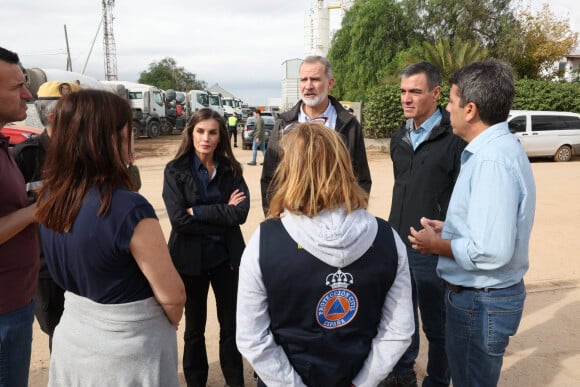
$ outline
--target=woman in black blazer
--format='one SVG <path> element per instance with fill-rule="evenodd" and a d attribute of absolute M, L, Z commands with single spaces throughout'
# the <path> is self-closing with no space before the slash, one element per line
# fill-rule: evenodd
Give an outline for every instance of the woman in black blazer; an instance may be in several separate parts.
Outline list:
<path fill-rule="evenodd" d="M 167 164 L 164 174 L 163 197 L 172 226 L 169 242 L 169 248 L 173 261 L 185 284 L 187 299 L 185 307 L 186 322 L 184 340 L 183 370 L 188 386 L 206 386 L 208 374 L 208 364 L 204 336 L 207 313 L 207 296 L 210 283 L 215 296 L 220 330 L 220 364 L 227 386 L 243 386 L 243 363 L 235 342 L 235 311 L 239 262 L 245 246 L 240 227 L 247 219 L 250 201 L 248 188 L 242 176 L 242 167 L 233 155 L 224 119 L 216 112 L 207 108 L 196 111 L 189 120 L 183 132 L 183 140 L 174 159 Z"/>

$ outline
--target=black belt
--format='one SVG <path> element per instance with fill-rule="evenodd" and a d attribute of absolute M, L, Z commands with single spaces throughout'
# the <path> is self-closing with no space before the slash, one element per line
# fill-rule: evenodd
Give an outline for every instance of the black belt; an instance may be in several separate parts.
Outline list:
<path fill-rule="evenodd" d="M 445 286 L 451 291 L 455 293 L 458 293 L 462 291 L 472 291 L 487 292 L 495 290 L 500 290 L 497 288 L 491 288 L 485 287 L 487 288 L 481 288 L 467 287 L 459 285 L 455 285 L 445 281 Z"/>

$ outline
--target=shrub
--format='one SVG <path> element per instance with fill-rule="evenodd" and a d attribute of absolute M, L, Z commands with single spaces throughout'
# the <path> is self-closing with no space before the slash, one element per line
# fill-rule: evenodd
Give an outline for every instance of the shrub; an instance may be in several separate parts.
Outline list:
<path fill-rule="evenodd" d="M 518 110 L 541 110 L 564 111 L 580 113 L 580 83 L 576 82 L 570 83 L 559 83 L 551 81 L 541 81 L 524 79 L 515 81 L 515 98 L 511 109 Z M 400 93 L 399 85 L 384 84 L 376 87 L 369 91 L 367 101 L 363 103 L 362 114 L 362 123 L 365 136 L 372 138 L 390 138 L 392 133 L 396 131 L 405 119 L 401 108 Z M 441 106 L 445 107 L 448 101 L 450 85 L 443 85 L 439 102 Z"/>

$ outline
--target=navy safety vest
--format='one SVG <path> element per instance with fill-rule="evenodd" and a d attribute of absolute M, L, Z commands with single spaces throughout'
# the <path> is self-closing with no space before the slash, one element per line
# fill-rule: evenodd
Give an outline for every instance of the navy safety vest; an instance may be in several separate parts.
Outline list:
<path fill-rule="evenodd" d="M 398 265 L 397 251 L 391 227 L 386 221 L 377 218 L 379 226 L 377 235 L 373 244 L 363 256 L 348 266 L 338 269 L 319 260 L 293 241 L 279 220 L 268 220 L 260 224 L 260 245 L 259 262 L 267 295 L 271 327 L 276 343 L 283 348 L 291 364 L 307 386 L 348 387 L 363 365 L 371 349 L 372 340 L 376 335 L 385 298 L 395 278 Z"/>

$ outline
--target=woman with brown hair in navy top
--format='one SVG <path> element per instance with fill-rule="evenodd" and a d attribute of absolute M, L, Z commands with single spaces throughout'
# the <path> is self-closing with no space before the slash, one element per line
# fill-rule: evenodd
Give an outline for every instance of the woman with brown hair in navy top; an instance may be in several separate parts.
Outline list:
<path fill-rule="evenodd" d="M 88 386 L 101 385 L 178 386 L 176 329 L 182 316 L 185 299 L 184 285 L 171 261 L 162 231 L 153 208 L 145 198 L 131 190 L 134 185 L 127 170 L 132 147 L 132 114 L 128 101 L 112 93 L 95 90 L 83 90 L 63 96 L 56 106 L 52 137 L 47 154 L 43 176 L 44 185 L 39 194 L 37 214 L 43 247 L 49 271 L 55 282 L 66 291 L 64 313 L 54 333 L 49 375 L 49 386 L 78 385 Z"/>

